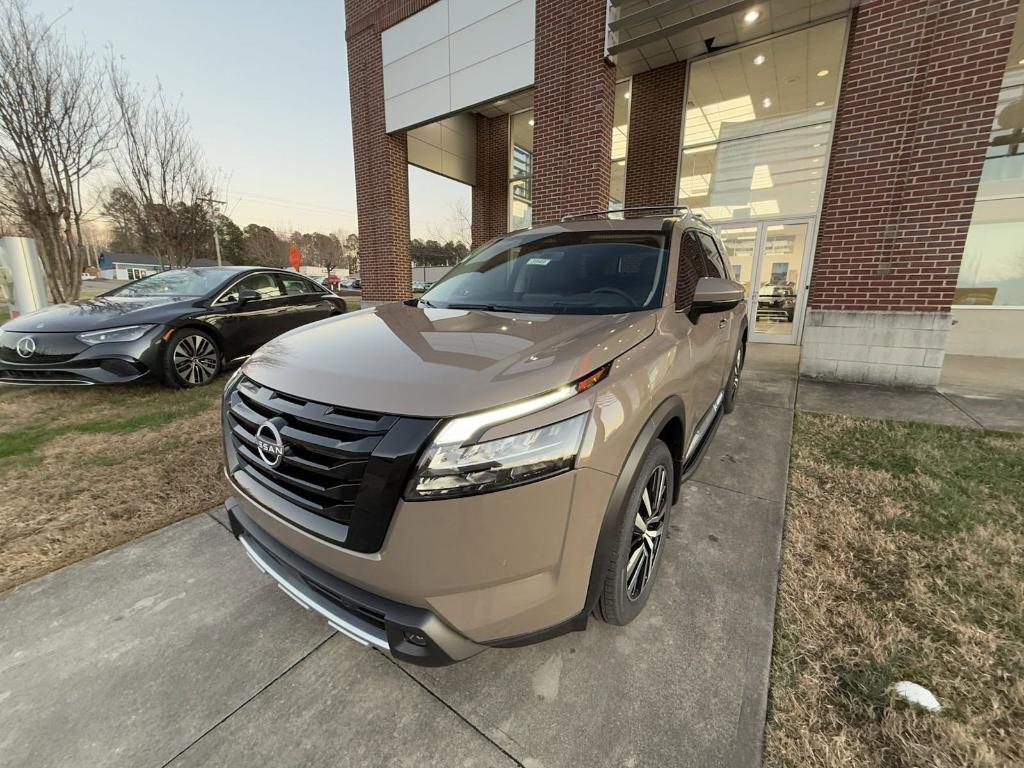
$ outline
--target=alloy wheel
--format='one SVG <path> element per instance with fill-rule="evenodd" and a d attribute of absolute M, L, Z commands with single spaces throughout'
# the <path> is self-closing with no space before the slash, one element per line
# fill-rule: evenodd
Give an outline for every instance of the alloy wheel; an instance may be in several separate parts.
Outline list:
<path fill-rule="evenodd" d="M 638 508 L 635 514 L 628 559 L 625 567 L 625 587 L 627 598 L 632 602 L 640 598 L 650 581 L 656 560 L 661 548 L 664 521 L 669 502 L 667 491 L 667 472 L 665 466 L 659 465 L 654 470 L 645 484 Z"/>
<path fill-rule="evenodd" d="M 215 346 L 209 339 L 199 335 L 189 335 L 182 338 L 175 347 L 173 355 L 173 364 L 178 375 L 183 381 L 191 385 L 201 385 L 210 381 L 217 372 L 218 354 Z"/>
<path fill-rule="evenodd" d="M 742 347 L 737 350 L 736 357 L 732 371 L 732 384 L 734 392 L 738 388 L 741 374 L 743 357 L 743 352 Z"/>

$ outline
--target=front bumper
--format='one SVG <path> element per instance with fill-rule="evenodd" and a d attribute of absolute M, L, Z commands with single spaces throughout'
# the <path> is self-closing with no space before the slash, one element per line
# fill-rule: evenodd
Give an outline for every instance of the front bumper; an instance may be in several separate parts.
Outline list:
<path fill-rule="evenodd" d="M 24 360 L 14 359 L 9 353 L 0 359 L 0 383 L 28 385 L 71 385 L 122 384 L 140 380 L 150 375 L 159 365 L 162 328 L 158 326 L 134 342 L 106 343 L 89 346 L 78 343 L 73 353 L 45 357 L 41 360 L 30 357 Z M 67 336 L 73 338 L 75 334 L 52 334 L 52 336 Z M 37 339 L 44 334 L 35 334 Z M 61 339 L 66 345 L 69 340 Z"/>
<path fill-rule="evenodd" d="M 427 666 L 441 666 L 465 659 L 483 650 L 485 646 L 473 642 L 453 630 L 429 611 L 392 601 L 358 588 L 315 566 L 268 535 L 246 515 L 234 498 L 229 498 L 226 505 L 232 531 L 256 566 L 277 582 L 280 588 L 300 605 L 323 616 L 332 628 L 361 644 L 389 653 L 399 659 Z"/>

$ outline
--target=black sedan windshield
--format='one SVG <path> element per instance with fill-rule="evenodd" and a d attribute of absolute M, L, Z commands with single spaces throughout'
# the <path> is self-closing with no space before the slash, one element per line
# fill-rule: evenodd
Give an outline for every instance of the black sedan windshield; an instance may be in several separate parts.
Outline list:
<path fill-rule="evenodd" d="M 233 269 L 203 268 L 201 269 L 179 269 L 162 272 L 146 277 L 113 290 L 106 294 L 107 296 L 138 297 L 172 296 L 195 297 L 205 296 L 233 274 Z"/>
<path fill-rule="evenodd" d="M 568 232 L 544 236 L 530 233 L 504 238 L 472 255 L 455 267 L 420 300 L 420 305 L 437 307 L 568 314 L 607 314 L 635 311 L 660 306 L 667 253 L 663 233 L 648 232 Z"/>

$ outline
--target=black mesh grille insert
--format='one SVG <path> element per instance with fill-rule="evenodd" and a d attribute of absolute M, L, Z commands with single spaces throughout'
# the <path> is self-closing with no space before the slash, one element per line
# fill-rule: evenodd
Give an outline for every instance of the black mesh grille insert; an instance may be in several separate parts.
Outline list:
<path fill-rule="evenodd" d="M 365 552 L 379 549 L 412 464 L 437 422 L 346 409 L 283 394 L 243 377 L 225 398 L 227 436 L 238 457 L 240 471 L 274 495 L 310 513 L 349 526 L 343 545 Z M 266 421 L 275 425 L 285 449 L 281 461 L 275 468 L 262 458 L 257 447 L 257 431 Z"/>

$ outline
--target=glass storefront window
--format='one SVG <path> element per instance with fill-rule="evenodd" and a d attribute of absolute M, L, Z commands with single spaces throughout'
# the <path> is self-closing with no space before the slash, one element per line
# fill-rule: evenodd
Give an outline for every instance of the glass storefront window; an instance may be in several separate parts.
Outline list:
<path fill-rule="evenodd" d="M 631 92 L 631 80 L 617 82 L 615 91 L 614 112 L 611 145 L 611 179 L 609 197 L 609 209 L 619 209 L 624 206 L 626 169 L 626 158 L 628 147 L 628 136 Z"/>
<path fill-rule="evenodd" d="M 960 305 L 979 305 L 1024 307 L 1024 5 L 1019 10 L 1006 71 L 1002 82 L 988 148 L 970 224 L 953 303 Z"/>
<path fill-rule="evenodd" d="M 533 146 L 533 127 L 534 119 L 532 110 L 511 115 L 510 122 L 509 203 L 509 231 L 530 227 L 532 218 L 532 168 Z"/>
<path fill-rule="evenodd" d="M 714 221 L 756 219 L 783 216 L 816 214 L 823 185 L 830 125 L 812 126 L 696 148 L 683 150 L 680 167 L 679 198 L 684 203 L 698 209 Z"/>
<path fill-rule="evenodd" d="M 837 99 L 847 21 L 839 19 L 696 61 L 691 65 L 680 157 L 679 201 L 698 209 L 714 221 L 817 214 L 828 155 L 828 144 Z"/>

